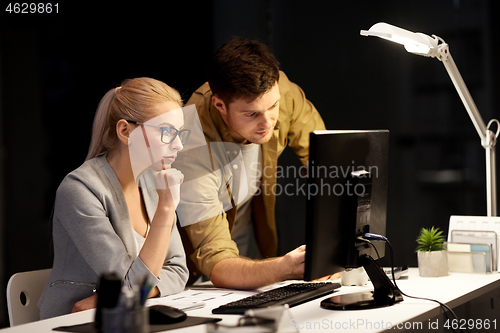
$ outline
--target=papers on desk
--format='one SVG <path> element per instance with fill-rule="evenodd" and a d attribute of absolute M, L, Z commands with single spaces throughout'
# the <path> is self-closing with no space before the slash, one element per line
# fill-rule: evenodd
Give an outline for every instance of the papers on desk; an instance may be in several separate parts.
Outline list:
<path fill-rule="evenodd" d="M 146 305 L 148 306 L 157 305 L 168 305 L 185 311 L 203 308 L 206 304 L 206 302 L 217 299 L 227 299 L 227 302 L 231 301 L 231 296 L 235 293 L 229 290 L 217 289 L 204 289 L 206 290 L 189 289 L 177 294 L 159 298 L 148 299 Z"/>
<path fill-rule="evenodd" d="M 471 247 L 456 245 L 452 245 L 452 250 L 448 249 L 449 253 L 449 267 L 451 272 L 455 271 L 462 272 L 474 272 L 483 271 L 490 272 L 499 270 L 500 246 L 500 217 L 470 216 L 451 216 L 449 224 L 448 243 L 460 243 L 469 244 Z M 452 262 L 450 265 L 450 258 Z"/>
<path fill-rule="evenodd" d="M 445 247 L 448 252 L 448 264 L 449 272 L 472 273 L 490 273 L 492 266 L 492 249 L 490 244 L 480 244 L 458 243 L 445 243 Z"/>

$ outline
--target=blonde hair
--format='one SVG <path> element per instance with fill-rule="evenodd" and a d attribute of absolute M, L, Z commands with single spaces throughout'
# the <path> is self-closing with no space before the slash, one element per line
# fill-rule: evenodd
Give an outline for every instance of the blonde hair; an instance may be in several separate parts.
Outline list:
<path fill-rule="evenodd" d="M 150 78 L 136 78 L 122 82 L 121 86 L 116 88 L 110 89 L 101 100 L 97 109 L 93 124 L 91 142 L 86 160 L 105 154 L 112 150 L 117 145 L 118 141 L 116 130 L 116 124 L 120 119 L 131 120 L 139 122 L 144 122 L 154 117 L 154 111 L 156 106 L 160 103 L 171 101 L 177 102 L 182 107 L 183 103 L 180 95 L 177 90 L 160 81 Z"/>

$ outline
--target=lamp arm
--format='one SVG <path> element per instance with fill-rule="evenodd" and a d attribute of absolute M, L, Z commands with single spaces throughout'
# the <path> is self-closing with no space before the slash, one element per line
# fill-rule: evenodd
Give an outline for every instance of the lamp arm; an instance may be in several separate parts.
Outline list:
<path fill-rule="evenodd" d="M 497 216 L 497 200 L 496 177 L 496 167 L 495 144 L 500 131 L 499 122 L 496 120 L 489 121 L 487 128 L 465 84 L 452 57 L 447 44 L 437 36 L 432 37 L 439 39 L 442 43 L 438 45 L 438 51 L 435 56 L 443 63 L 462 101 L 475 127 L 477 132 L 481 139 L 481 145 L 485 148 L 486 156 L 486 171 L 487 205 L 487 216 Z M 497 132 L 493 133 L 489 128 L 493 122 L 497 122 Z"/>
<path fill-rule="evenodd" d="M 480 138 L 484 147 L 487 132 L 485 124 L 477 108 L 453 59 L 449 50 L 448 44 L 442 42 L 438 47 L 438 54 L 436 57 L 443 63 L 463 103 Z"/>
<path fill-rule="evenodd" d="M 496 141 L 500 133 L 500 122 L 494 118 L 486 126 L 473 100 L 449 51 L 448 45 L 438 36 L 432 35 L 432 38 L 426 35 L 419 33 L 413 33 L 397 27 L 384 23 L 377 23 L 367 31 L 362 30 L 360 34 L 366 36 L 375 36 L 389 40 L 404 45 L 406 50 L 409 52 L 428 57 L 435 57 L 443 63 L 460 97 L 481 140 L 481 145 L 485 148 L 486 156 L 487 207 L 487 216 L 497 216 L 496 175 L 496 164 L 495 147 Z M 493 123 L 497 123 L 497 130 L 495 134 L 490 128 Z"/>

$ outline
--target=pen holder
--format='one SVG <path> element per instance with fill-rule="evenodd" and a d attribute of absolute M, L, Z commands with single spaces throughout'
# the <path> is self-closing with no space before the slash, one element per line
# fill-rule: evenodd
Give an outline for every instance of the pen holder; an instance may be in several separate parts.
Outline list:
<path fill-rule="evenodd" d="M 149 333 L 149 313 L 148 308 L 144 307 L 133 309 L 128 309 L 118 307 L 114 308 L 102 308 L 102 333 Z"/>

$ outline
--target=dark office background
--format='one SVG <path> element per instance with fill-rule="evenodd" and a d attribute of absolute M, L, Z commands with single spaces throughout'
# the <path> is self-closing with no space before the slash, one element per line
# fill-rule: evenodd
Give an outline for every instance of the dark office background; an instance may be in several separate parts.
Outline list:
<path fill-rule="evenodd" d="M 461 73 L 485 121 L 500 117 L 499 19 L 500 3 L 494 0 L 342 1 L 303 1 L 265 0 L 253 1 L 209 0 L 203 1 L 158 1 L 153 5 L 132 1 L 113 6 L 87 3 L 59 4 L 59 14 L 10 14 L 4 11 L 8 2 L 2 1 L 0 25 L 0 287 L 4 291 L 9 277 L 17 272 L 51 267 L 51 239 L 49 219 L 56 189 L 63 177 L 82 163 L 86 155 L 94 113 L 100 99 L 108 89 L 119 85 L 123 79 L 144 76 L 160 79 L 178 89 L 186 100 L 205 79 L 205 63 L 215 49 L 234 35 L 259 39 L 272 49 L 290 79 L 299 84 L 323 116 L 328 129 L 389 129 L 391 133 L 387 234 L 396 250 L 396 265 L 416 266 L 415 239 L 421 227 L 437 226 L 446 231 L 450 215 L 486 215 L 485 158 L 478 136 L 442 64 L 437 60 L 409 54 L 400 46 L 375 38 L 360 37 L 359 31 L 379 22 L 387 22 L 413 31 L 439 35 L 446 41 Z M 304 242 L 306 198 L 300 194 L 293 197 L 279 196 L 277 213 L 280 241 L 279 252 L 283 254 Z M 8 326 L 5 293 L 0 291 L 0 327 Z M 292 152 L 286 151 L 279 161 L 281 165 L 299 165 Z M 295 179 L 280 178 L 282 184 Z"/>

